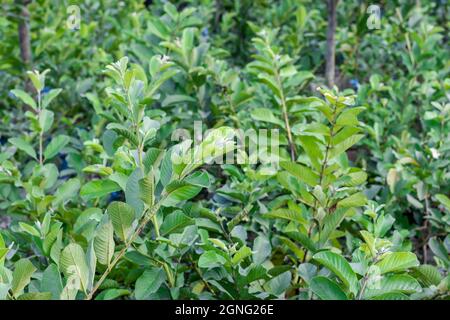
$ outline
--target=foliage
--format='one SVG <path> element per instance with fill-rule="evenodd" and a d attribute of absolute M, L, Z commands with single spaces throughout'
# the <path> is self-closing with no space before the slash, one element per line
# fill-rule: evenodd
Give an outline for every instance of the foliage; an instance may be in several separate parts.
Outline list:
<path fill-rule="evenodd" d="M 201 299 L 385 300 L 448 299 L 450 286 L 449 88 L 448 11 L 440 1 L 395 1 L 384 4 L 380 30 L 368 28 L 367 2 L 342 0 L 338 6 L 336 87 L 325 88 L 323 72 L 327 18 L 325 1 L 151 1 L 72 1 L 83 12 L 79 30 L 67 27 L 68 9 L 57 1 L 41 0 L 28 3 L 31 61 L 25 64 L 20 57 L 21 44 L 16 37 L 23 7 L 20 1 L 6 0 L 0 6 L 7 15 L 0 17 L 0 76 L 1 117 L 0 136 L 0 299 L 20 300 Z"/>

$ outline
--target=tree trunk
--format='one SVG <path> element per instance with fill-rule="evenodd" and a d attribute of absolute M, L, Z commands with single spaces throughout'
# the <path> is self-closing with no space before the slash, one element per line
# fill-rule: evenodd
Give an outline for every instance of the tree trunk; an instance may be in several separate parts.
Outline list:
<path fill-rule="evenodd" d="M 29 12 L 27 6 L 30 2 L 29 0 L 25 0 L 21 1 L 20 0 L 16 2 L 21 6 L 19 18 L 18 32 L 21 57 L 26 70 L 31 70 L 32 57 L 30 37 L 29 24 L 29 17 L 30 19 Z M 30 94 L 33 90 L 31 83 L 28 79 L 25 82 L 25 88 Z"/>
<path fill-rule="evenodd" d="M 327 84 L 331 89 L 334 86 L 335 80 L 335 42 L 336 20 L 336 8 L 339 0 L 328 0 L 328 24 L 327 33 L 326 56 L 326 65 L 325 76 Z"/>

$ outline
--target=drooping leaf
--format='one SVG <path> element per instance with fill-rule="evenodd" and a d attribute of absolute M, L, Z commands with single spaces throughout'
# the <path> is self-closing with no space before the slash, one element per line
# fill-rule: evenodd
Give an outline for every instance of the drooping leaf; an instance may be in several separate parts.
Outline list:
<path fill-rule="evenodd" d="M 348 299 L 346 295 L 338 285 L 332 280 L 322 276 L 316 276 L 311 280 L 310 285 L 311 290 L 322 300 L 346 300 Z"/>
<path fill-rule="evenodd" d="M 165 274 L 162 268 L 153 268 L 148 270 L 145 270 L 143 274 L 137 279 L 135 287 L 135 296 L 137 300 L 142 300 L 147 298 L 158 290 L 166 278 Z"/>
<path fill-rule="evenodd" d="M 15 96 L 22 100 L 22 102 L 36 110 L 37 108 L 36 102 L 34 100 L 29 94 L 24 91 L 19 89 L 14 89 L 16 90 L 11 90 L 11 91 L 14 95 Z"/>
<path fill-rule="evenodd" d="M 357 277 L 355 273 L 349 263 L 340 255 L 330 251 L 323 251 L 316 253 L 312 258 L 317 261 L 323 265 L 338 276 L 348 288 L 350 292 L 356 295 L 359 286 Z"/>
<path fill-rule="evenodd" d="M 65 276 L 70 279 L 69 282 L 72 280 L 73 288 L 86 292 L 88 284 L 89 269 L 88 268 L 85 254 L 81 246 L 75 243 L 72 243 L 65 247 L 61 254 L 60 261 L 60 266 Z"/>
<path fill-rule="evenodd" d="M 367 287 L 364 293 L 365 299 L 370 299 L 374 297 L 384 295 L 390 293 L 398 293 L 411 294 L 416 292 L 421 291 L 421 287 L 419 283 L 412 277 L 408 275 L 404 274 L 402 275 L 396 275 L 386 276 L 382 278 L 379 282 L 376 282 Z"/>
<path fill-rule="evenodd" d="M 30 282 L 32 276 L 37 269 L 28 259 L 21 259 L 15 263 L 15 268 L 13 272 L 12 277 L 11 291 L 13 295 L 17 297 Z"/>
<path fill-rule="evenodd" d="M 10 138 L 8 141 L 19 149 L 23 151 L 33 158 L 36 159 L 37 159 L 36 153 L 31 144 L 24 140 L 20 138 Z"/>
<path fill-rule="evenodd" d="M 113 237 L 114 233 L 114 229 L 112 224 L 109 219 L 100 224 L 96 231 L 94 240 L 94 244 L 95 254 L 97 258 L 99 263 L 108 267 L 113 257 L 115 246 L 114 239 Z"/>
<path fill-rule="evenodd" d="M 127 204 L 122 202 L 113 202 L 108 206 L 107 211 L 111 219 L 114 230 L 116 234 L 122 241 L 126 241 L 132 229 L 133 223 L 135 219 L 135 212 L 133 208 Z"/>

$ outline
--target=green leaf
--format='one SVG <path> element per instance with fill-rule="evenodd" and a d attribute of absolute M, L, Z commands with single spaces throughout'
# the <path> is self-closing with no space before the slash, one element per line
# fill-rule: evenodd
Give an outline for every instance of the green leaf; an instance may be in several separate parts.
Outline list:
<path fill-rule="evenodd" d="M 359 192 L 358 192 L 338 202 L 337 205 L 338 208 L 343 208 L 356 207 L 363 206 L 367 203 L 367 199 L 366 197 L 363 193 Z"/>
<path fill-rule="evenodd" d="M 22 230 L 27 233 L 33 236 L 40 237 L 40 234 L 38 230 L 37 230 L 32 226 L 23 222 L 19 222 L 19 225 Z"/>
<path fill-rule="evenodd" d="M 192 49 L 194 45 L 194 33 L 195 29 L 193 28 L 187 28 L 183 30 L 183 32 L 181 41 L 181 45 L 184 57 L 189 58 L 190 54 L 189 54 Z"/>
<path fill-rule="evenodd" d="M 52 263 L 47 268 L 43 273 L 41 282 L 40 291 L 45 292 L 51 292 L 51 300 L 59 300 L 63 287 L 61 276 L 60 272 L 56 264 Z"/>
<path fill-rule="evenodd" d="M 31 145 L 31 144 L 20 138 L 10 138 L 8 141 L 19 149 L 23 151 L 33 158 L 37 160 L 36 152 L 35 151 Z"/>
<path fill-rule="evenodd" d="M 80 195 L 86 200 L 97 198 L 101 197 L 120 190 L 120 186 L 116 183 L 110 180 L 93 180 L 84 185 L 83 186 L 80 191 Z"/>
<path fill-rule="evenodd" d="M 298 242 L 307 249 L 313 253 L 315 253 L 317 250 L 315 243 L 305 234 L 298 232 L 288 231 L 290 232 L 286 232 L 286 236 L 287 235 L 292 239 Z"/>
<path fill-rule="evenodd" d="M 410 300 L 408 296 L 400 292 L 391 292 L 385 294 L 373 297 L 371 300 L 390 300 L 388 301 L 395 300 Z"/>
<path fill-rule="evenodd" d="M 24 91 L 19 89 L 14 89 L 16 90 L 11 90 L 12 93 L 21 100 L 22 100 L 22 102 L 36 110 L 37 108 L 36 102 L 34 100 L 29 94 Z"/>
<path fill-rule="evenodd" d="M 45 94 L 42 100 L 42 108 L 45 109 L 49 105 L 51 101 L 59 95 L 62 90 L 62 89 L 57 88 L 59 89 L 54 89 L 50 90 L 47 94 Z"/>
<path fill-rule="evenodd" d="M 126 203 L 130 205 L 134 209 L 137 218 L 141 217 L 144 210 L 144 203 L 141 199 L 141 192 L 139 182 L 144 176 L 141 168 L 136 168 L 128 178 L 126 185 L 125 191 L 125 195 Z"/>
<path fill-rule="evenodd" d="M 52 293 L 48 292 L 29 292 L 31 293 L 26 293 L 21 295 L 16 299 L 19 300 L 40 300 L 38 301 L 47 300 L 51 300 L 52 296 Z"/>
<path fill-rule="evenodd" d="M 319 175 L 314 172 L 309 168 L 300 164 L 291 162 L 282 162 L 281 161 L 280 166 L 292 175 L 294 176 L 300 180 L 313 187 L 317 185 L 319 181 Z"/>
<path fill-rule="evenodd" d="M 135 219 L 135 212 L 133 208 L 129 205 L 125 203 L 121 202 L 113 202 L 108 206 L 107 211 L 111 219 L 112 224 L 117 236 L 123 241 L 126 241 L 132 229 L 133 223 Z"/>
<path fill-rule="evenodd" d="M 165 273 L 162 268 L 153 268 L 149 270 L 145 270 L 143 274 L 137 279 L 135 287 L 135 296 L 137 300 L 147 299 L 149 296 L 157 291 L 165 281 L 166 277 Z"/>
<path fill-rule="evenodd" d="M 46 110 L 44 110 L 46 109 L 42 110 L 39 116 L 39 125 L 43 133 L 47 132 L 51 127 L 52 123 L 53 125 L 54 118 L 54 114 L 52 111 Z"/>
<path fill-rule="evenodd" d="M 269 289 L 268 291 L 276 296 L 279 296 L 284 294 L 291 284 L 292 276 L 291 272 L 290 271 L 286 271 L 276 276 L 266 283 L 268 284 Z"/>
<path fill-rule="evenodd" d="M 404 271 L 405 270 L 414 267 L 416 267 L 420 264 L 415 254 L 411 252 L 390 252 L 383 256 L 381 261 L 377 262 L 376 265 L 379 269 L 380 273 L 383 274 L 390 272 Z"/>
<path fill-rule="evenodd" d="M 450 200 L 446 195 L 442 194 L 436 194 L 435 196 L 437 200 L 443 204 L 446 208 L 449 212 L 450 210 Z"/>
<path fill-rule="evenodd" d="M 246 246 L 242 246 L 233 256 L 232 261 L 231 261 L 233 265 L 237 265 L 243 260 L 248 257 L 252 255 L 252 252 L 250 248 Z"/>
<path fill-rule="evenodd" d="M 421 265 L 415 268 L 414 269 L 414 275 L 423 283 L 427 286 L 429 286 L 433 285 L 438 286 L 442 280 L 442 277 L 440 273 L 436 267 L 431 265 Z"/>
<path fill-rule="evenodd" d="M 435 255 L 435 256 L 443 262 L 446 267 L 450 266 L 450 263 L 449 254 L 445 246 L 435 237 L 434 237 L 429 240 L 428 244 L 431 250 Z"/>
<path fill-rule="evenodd" d="M 276 117 L 270 109 L 264 108 L 256 108 L 251 111 L 251 117 L 255 120 L 260 121 L 267 122 L 279 125 L 279 126 L 284 127 L 284 122 L 280 119 Z"/>
<path fill-rule="evenodd" d="M 365 109 L 364 107 L 355 107 L 357 108 L 353 108 L 345 109 L 338 117 L 335 124 L 339 126 L 355 126 L 359 124 L 357 117 L 357 115 Z"/>
<path fill-rule="evenodd" d="M 357 277 L 355 273 L 349 263 L 340 255 L 330 251 L 323 251 L 316 253 L 312 258 L 317 261 L 323 265 L 338 276 L 348 288 L 350 292 L 356 295 L 359 286 Z"/>
<path fill-rule="evenodd" d="M 286 219 L 284 220 L 294 221 L 302 225 L 306 225 L 307 223 L 299 211 L 295 210 L 281 208 L 262 215 L 265 218 Z"/>
<path fill-rule="evenodd" d="M 194 224 L 194 219 L 191 218 L 185 215 L 182 211 L 178 210 L 177 210 L 172 213 L 166 216 L 160 228 L 161 235 L 164 236 L 174 233 L 177 231 L 180 231 L 189 225 Z"/>
<path fill-rule="evenodd" d="M 332 148 L 329 154 L 329 158 L 330 160 L 338 156 L 344 152 L 355 144 L 365 136 L 361 134 L 356 134 L 358 135 L 351 136 L 351 137 L 344 140 L 343 142 L 339 143 Z"/>
<path fill-rule="evenodd" d="M 310 282 L 310 287 L 313 292 L 322 300 L 346 300 L 348 299 L 346 295 L 338 285 L 333 281 L 325 277 L 321 276 L 315 276 Z"/>
<path fill-rule="evenodd" d="M 261 264 L 266 261 L 267 258 L 271 255 L 271 251 L 272 249 L 270 241 L 265 236 L 261 235 L 260 235 L 254 240 L 253 249 L 253 261 L 256 265 Z"/>
<path fill-rule="evenodd" d="M 63 183 L 61 186 L 59 186 L 55 194 L 55 197 L 52 202 L 53 205 L 56 206 L 71 199 L 75 196 L 77 196 L 78 191 L 80 188 L 80 184 L 81 184 L 78 178 L 72 178 Z"/>
<path fill-rule="evenodd" d="M 281 88 L 278 87 L 274 78 L 267 74 L 261 73 L 257 75 L 259 80 L 260 81 L 269 87 L 276 96 L 281 99 L 282 97 Z"/>
<path fill-rule="evenodd" d="M 375 283 L 371 286 L 367 287 L 364 293 L 364 298 L 369 299 L 390 293 L 403 293 L 410 294 L 421 291 L 421 287 L 419 283 L 412 277 L 408 275 L 392 275 L 383 277 L 379 283 Z"/>
<path fill-rule="evenodd" d="M 139 181 L 139 196 L 142 201 L 150 208 L 153 207 L 154 203 L 154 180 L 152 172 L 140 180 Z"/>
<path fill-rule="evenodd" d="M 168 184 L 165 189 L 168 195 L 164 199 L 161 204 L 165 207 L 174 206 L 180 202 L 186 200 L 190 199 L 196 196 L 200 192 L 202 188 L 198 186 L 192 185 L 186 182 L 182 181 L 174 181 Z"/>
<path fill-rule="evenodd" d="M 77 289 L 81 290 L 86 293 L 88 284 L 89 269 L 86 261 L 86 257 L 84 252 L 80 245 L 72 243 L 65 247 L 61 254 L 60 259 L 60 266 L 64 274 L 75 287 Z"/>
<path fill-rule="evenodd" d="M 99 263 L 105 266 L 109 266 L 113 256 L 115 247 L 114 238 L 114 229 L 112 224 L 109 219 L 105 222 L 103 222 L 99 225 L 95 235 L 94 241 L 94 245 L 95 255 Z"/>
<path fill-rule="evenodd" d="M 21 259 L 15 263 L 15 269 L 12 274 L 13 280 L 12 278 L 11 291 L 13 296 L 17 297 L 30 282 L 32 276 L 37 269 L 35 267 L 28 259 Z"/>
<path fill-rule="evenodd" d="M 172 106 L 173 105 L 185 103 L 196 103 L 197 101 L 196 99 L 186 95 L 169 95 L 161 102 L 162 107 Z"/>
<path fill-rule="evenodd" d="M 335 231 L 339 226 L 345 217 L 349 209 L 345 208 L 340 208 L 336 210 L 333 213 L 326 216 L 323 221 L 323 228 L 321 232 L 320 231 L 319 242 L 323 246 L 329 238 L 333 231 Z"/>
<path fill-rule="evenodd" d="M 223 265 L 228 261 L 223 256 L 214 251 L 205 251 L 200 257 L 198 261 L 198 266 L 201 268 L 212 268 Z"/>
<path fill-rule="evenodd" d="M 95 298 L 95 300 L 113 300 L 123 296 L 129 295 L 132 293 L 128 290 L 124 289 L 120 289 L 112 288 L 114 289 L 109 289 L 105 290 L 98 294 Z"/>
<path fill-rule="evenodd" d="M 59 136 L 54 137 L 51 141 L 46 147 L 44 152 L 44 156 L 47 161 L 55 156 L 69 143 L 70 139 L 68 136 L 63 135 L 59 135 Z"/>

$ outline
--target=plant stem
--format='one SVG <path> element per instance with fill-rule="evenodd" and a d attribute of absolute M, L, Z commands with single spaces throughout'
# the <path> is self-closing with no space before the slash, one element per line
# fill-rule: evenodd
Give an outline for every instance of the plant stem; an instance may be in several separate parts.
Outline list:
<path fill-rule="evenodd" d="M 43 128 L 40 128 L 39 139 L 39 162 L 42 167 L 43 164 Z M 42 92 L 38 91 L 38 118 L 39 120 L 42 111 L 41 108 L 41 93 Z"/>
<path fill-rule="evenodd" d="M 114 259 L 109 265 L 95 285 L 90 293 L 86 296 L 85 300 L 91 300 L 95 293 L 99 288 L 106 278 L 108 276 L 115 266 L 121 259 L 137 237 L 157 212 L 160 206 L 160 202 L 152 208 L 151 208 L 149 213 L 144 212 L 144 217 L 136 230 L 129 239 L 130 240 L 126 241 L 124 246 L 118 254 Z"/>
<path fill-rule="evenodd" d="M 286 104 L 284 91 L 281 82 L 280 76 L 277 67 L 274 68 L 275 73 L 275 77 L 279 88 L 280 90 L 282 109 L 283 119 L 284 117 L 285 128 L 287 133 L 290 150 L 291 160 L 294 161 L 296 160 L 296 149 L 295 144 L 293 140 L 288 115 L 287 105 Z"/>

